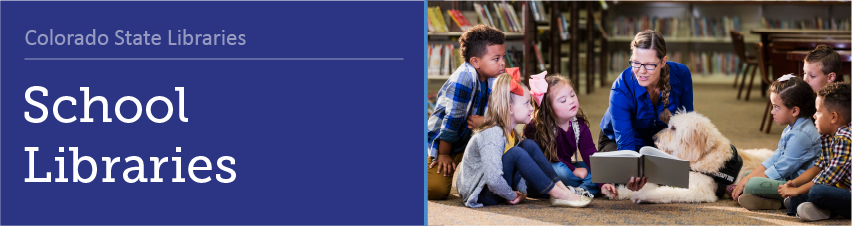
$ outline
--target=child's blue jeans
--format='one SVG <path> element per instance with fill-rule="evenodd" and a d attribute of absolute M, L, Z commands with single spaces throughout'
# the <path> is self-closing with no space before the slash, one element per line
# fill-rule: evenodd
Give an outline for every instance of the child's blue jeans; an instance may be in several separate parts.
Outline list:
<path fill-rule="evenodd" d="M 585 178 L 580 178 L 576 176 L 567 165 L 561 162 L 552 163 L 552 166 L 557 175 L 558 175 L 565 185 L 575 187 L 583 188 L 590 193 L 595 195 L 600 194 L 599 190 L 596 183 L 592 183 L 592 176 L 586 164 L 581 161 L 573 163 L 574 168 L 586 168 L 588 173 Z"/>
<path fill-rule="evenodd" d="M 527 187 L 526 192 L 535 194 L 538 193 L 547 194 L 560 180 L 550 165 L 550 162 L 544 157 L 543 153 L 537 144 L 532 139 L 527 139 L 519 143 L 516 147 L 511 148 L 502 156 L 503 168 L 503 177 L 513 189 L 517 191 L 521 178 L 525 179 Z M 507 200 L 493 193 L 485 186 L 480 193 L 478 201 L 484 205 L 495 205 Z"/>
<path fill-rule="evenodd" d="M 852 198 L 849 190 L 843 189 L 833 186 L 822 184 L 814 184 L 811 188 L 808 194 L 803 194 L 790 198 L 790 205 L 788 208 L 788 215 L 795 216 L 797 212 L 797 208 L 801 203 L 810 202 L 819 208 L 829 210 L 832 215 L 839 215 L 845 218 L 850 218 L 850 211 L 852 208 L 850 202 Z"/>

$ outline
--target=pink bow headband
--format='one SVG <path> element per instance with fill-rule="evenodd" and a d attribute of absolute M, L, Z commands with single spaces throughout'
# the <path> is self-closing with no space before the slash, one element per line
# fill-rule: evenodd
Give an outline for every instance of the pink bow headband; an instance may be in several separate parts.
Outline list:
<path fill-rule="evenodd" d="M 778 81 L 787 81 L 792 78 L 796 76 L 791 73 L 792 74 L 786 74 L 778 78 Z"/>
<path fill-rule="evenodd" d="M 531 79 L 529 80 L 530 88 L 530 93 L 532 97 L 536 100 L 537 106 L 540 106 L 543 96 L 547 92 L 548 86 L 548 82 L 544 79 L 547 72 L 543 71 L 544 72 L 534 75 L 530 75 Z"/>

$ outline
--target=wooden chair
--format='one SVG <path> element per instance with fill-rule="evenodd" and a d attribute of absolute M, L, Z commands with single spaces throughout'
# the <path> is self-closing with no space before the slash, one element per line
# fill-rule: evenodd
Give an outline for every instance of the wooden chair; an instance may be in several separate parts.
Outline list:
<path fill-rule="evenodd" d="M 736 87 L 738 77 L 741 72 L 743 75 L 743 81 L 740 86 L 740 94 L 744 84 L 746 72 L 757 63 L 755 57 L 747 55 L 745 49 L 744 37 L 742 33 L 734 31 L 730 31 L 730 33 L 735 52 L 741 61 L 740 62 L 739 69 L 735 75 L 733 86 L 735 89 Z M 745 70 L 743 70 L 743 65 L 746 65 Z M 739 93 L 737 99 L 741 98 Z"/>
<path fill-rule="evenodd" d="M 766 63 L 764 62 L 763 51 L 763 44 L 759 42 L 755 44 L 755 50 L 757 54 L 757 67 L 761 74 L 762 81 L 767 84 L 771 84 L 775 78 L 772 78 L 770 74 L 765 71 L 765 67 Z M 769 123 L 766 126 L 766 133 L 770 133 L 771 124 L 772 126 L 773 117 L 770 112 L 771 110 L 771 100 L 767 100 L 767 104 L 764 112 L 762 121 L 761 122 L 760 131 L 764 131 L 763 130 L 765 123 Z M 749 84 L 749 89 L 751 88 L 751 84 Z M 768 121 L 766 120 L 768 116 Z"/>

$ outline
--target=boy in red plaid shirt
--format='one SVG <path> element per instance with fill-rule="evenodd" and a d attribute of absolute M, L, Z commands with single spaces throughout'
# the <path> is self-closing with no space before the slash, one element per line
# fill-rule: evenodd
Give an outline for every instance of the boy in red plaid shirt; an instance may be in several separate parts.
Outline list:
<path fill-rule="evenodd" d="M 788 209 L 788 215 L 795 215 L 802 220 L 813 221 L 827 219 L 833 215 L 850 218 L 850 199 L 852 195 L 850 187 L 850 154 L 852 146 L 852 128 L 850 109 L 851 100 L 850 83 L 839 83 L 835 82 L 828 85 L 819 90 L 816 100 L 817 111 L 814 115 L 816 128 L 821 135 L 822 152 L 814 166 L 810 168 L 795 179 L 779 186 L 779 193 L 785 198 L 785 205 Z"/>

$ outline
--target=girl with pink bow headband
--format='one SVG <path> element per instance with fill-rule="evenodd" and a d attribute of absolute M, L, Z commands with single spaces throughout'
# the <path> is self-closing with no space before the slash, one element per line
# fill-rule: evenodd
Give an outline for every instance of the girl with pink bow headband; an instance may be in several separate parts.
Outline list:
<path fill-rule="evenodd" d="M 601 186 L 591 182 L 590 163 L 589 157 L 598 151 L 594 145 L 587 118 L 580 108 L 576 92 L 568 78 L 558 75 L 547 76 L 547 71 L 534 75 L 529 79 L 531 97 L 535 100 L 536 105 L 531 122 L 524 127 L 524 136 L 535 141 L 541 148 L 545 156 L 551 163 L 554 170 L 563 182 L 579 195 L 590 197 L 600 193 Z"/>

